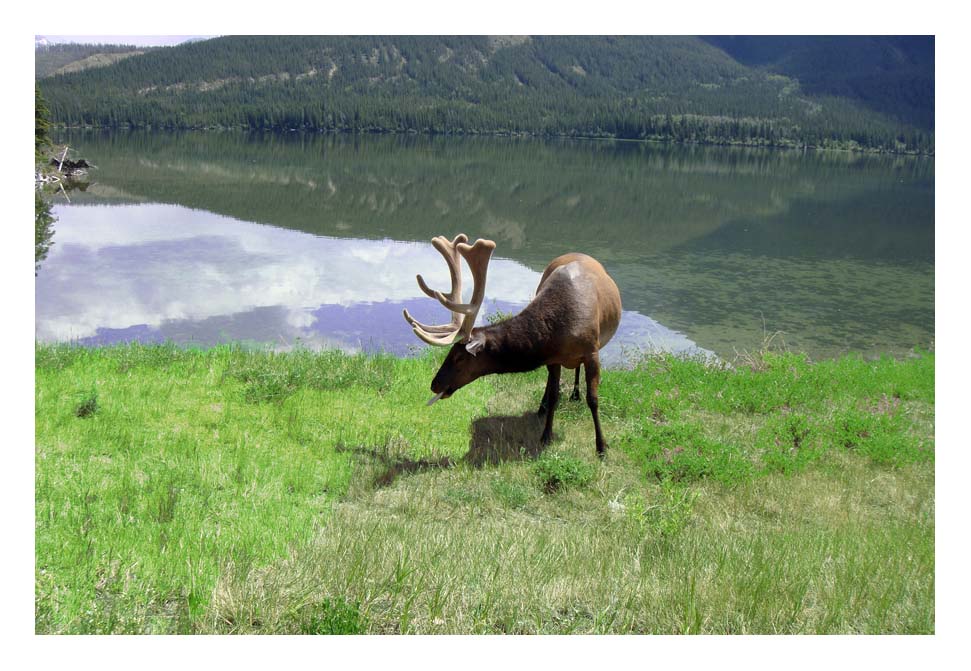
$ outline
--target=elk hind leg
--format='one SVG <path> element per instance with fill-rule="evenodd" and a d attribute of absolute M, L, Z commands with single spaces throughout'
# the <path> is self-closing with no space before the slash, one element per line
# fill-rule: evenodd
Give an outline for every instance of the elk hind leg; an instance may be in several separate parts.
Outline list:
<path fill-rule="evenodd" d="M 580 373 L 581 365 L 578 365 L 575 370 L 575 378 L 574 387 L 572 392 L 570 396 L 570 401 L 580 401 L 580 393 L 579 389 L 580 379 Z"/>
<path fill-rule="evenodd" d="M 586 400 L 591 411 L 595 429 L 596 443 L 598 457 L 603 458 L 608 447 L 602 432 L 599 415 L 599 405 L 598 392 L 600 380 L 600 366 L 598 352 L 594 353 L 584 361 L 586 388 Z"/>

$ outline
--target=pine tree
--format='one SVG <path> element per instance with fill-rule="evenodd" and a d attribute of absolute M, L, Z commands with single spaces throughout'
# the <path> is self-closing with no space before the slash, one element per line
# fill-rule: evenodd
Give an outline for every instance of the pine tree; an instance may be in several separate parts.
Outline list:
<path fill-rule="evenodd" d="M 50 146 L 51 142 L 49 134 L 50 128 L 50 113 L 47 104 L 42 95 L 38 86 L 35 83 L 35 160 L 42 160 L 43 156 L 43 151 Z"/>

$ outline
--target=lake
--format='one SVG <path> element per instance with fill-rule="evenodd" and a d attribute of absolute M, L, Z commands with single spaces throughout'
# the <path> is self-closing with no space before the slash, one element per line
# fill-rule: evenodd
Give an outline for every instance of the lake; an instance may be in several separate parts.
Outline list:
<path fill-rule="evenodd" d="M 409 353 L 423 347 L 400 315 L 404 307 L 426 324 L 448 321 L 447 311 L 420 291 L 414 277 L 420 272 L 432 287 L 448 291 L 448 268 L 429 242 L 435 235 L 485 237 L 496 241 L 480 324 L 494 311 L 515 312 L 528 302 L 548 261 L 567 251 L 584 251 L 601 261 L 620 286 L 624 307 L 620 330 L 603 357 L 616 365 L 643 348 L 726 357 L 760 348 L 767 337 L 819 359 L 849 352 L 902 354 L 934 342 L 934 158 L 593 141 L 513 138 L 280 134 L 229 132 L 74 132 L 55 138 L 95 165 L 84 185 L 54 197 L 54 241 L 35 279 L 35 334 L 37 341 L 91 345 L 130 341 L 208 345 L 230 341 L 282 349 L 302 347 Z"/>

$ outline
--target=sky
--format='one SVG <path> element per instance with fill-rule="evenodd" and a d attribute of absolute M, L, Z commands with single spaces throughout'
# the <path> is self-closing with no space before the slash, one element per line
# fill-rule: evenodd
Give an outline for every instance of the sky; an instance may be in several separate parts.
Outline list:
<path fill-rule="evenodd" d="M 35 35 L 35 44 L 44 40 L 49 44 L 72 43 L 97 44 L 116 44 L 142 46 L 172 46 L 193 39 L 207 39 L 215 35 Z"/>

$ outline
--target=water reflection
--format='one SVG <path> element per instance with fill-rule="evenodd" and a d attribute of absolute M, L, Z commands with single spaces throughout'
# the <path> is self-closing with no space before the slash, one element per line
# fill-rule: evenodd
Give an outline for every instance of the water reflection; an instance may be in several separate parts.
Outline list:
<path fill-rule="evenodd" d="M 54 230 L 53 225 L 55 220 L 51 212 L 52 206 L 50 200 L 44 197 L 40 191 L 35 191 L 35 276 L 41 263 L 47 256 L 51 247 Z"/>
<path fill-rule="evenodd" d="M 84 216 L 88 206 L 164 203 L 186 207 L 200 223 L 183 225 L 187 236 L 220 235 L 240 221 L 256 222 L 314 237 L 351 240 L 361 253 L 394 255 L 398 249 L 369 248 L 362 240 L 416 242 L 429 251 L 428 239 L 449 230 L 495 239 L 501 255 L 538 274 L 555 255 L 580 250 L 599 258 L 619 285 L 626 309 L 650 317 L 725 358 L 760 346 L 766 333 L 784 330 L 788 344 L 818 358 L 850 351 L 899 353 L 934 342 L 934 160 L 833 152 L 795 152 L 611 142 L 541 141 L 526 139 L 136 132 L 101 134 L 79 133 L 63 138 L 98 165 L 87 192 L 70 195 L 74 206 L 62 210 L 63 218 L 83 217 L 89 233 L 100 227 L 106 240 L 121 244 L 132 221 L 144 237 L 148 229 L 137 222 L 151 210 L 100 210 L 104 216 Z M 330 261 L 324 256 L 309 258 L 296 242 L 291 265 L 261 260 L 262 242 L 248 240 L 249 233 L 238 239 L 178 242 L 194 267 L 224 273 L 239 264 L 253 264 L 252 289 L 241 280 L 225 290 L 262 292 L 263 298 L 235 312 L 225 309 L 194 318 L 174 300 L 165 323 L 191 322 L 273 306 L 299 304 L 304 311 L 324 305 L 360 304 L 375 300 L 329 295 L 338 289 L 310 286 Z M 163 222 L 154 247 L 145 239 L 129 266 L 142 267 L 176 232 Z M 210 279 L 180 280 L 190 294 Z M 73 338 L 94 336 L 87 325 L 75 325 Z M 412 276 L 384 286 L 416 288 Z M 108 257 L 105 251 L 77 261 L 96 263 Z M 338 267 L 330 278 L 355 277 Z M 321 293 L 318 304 L 302 299 Z M 173 266 L 190 261 L 171 256 Z"/>
<path fill-rule="evenodd" d="M 427 243 L 325 237 L 258 224 L 173 205 L 148 204 L 140 205 L 72 207 L 59 230 L 59 244 L 51 254 L 49 266 L 36 282 L 36 339 L 43 341 L 71 341 L 94 345 L 127 341 L 211 344 L 233 341 L 268 344 L 280 350 L 296 346 L 410 353 L 420 345 L 400 315 L 405 307 L 422 322 L 448 321 L 447 311 L 419 291 L 414 276 L 421 272 L 432 286 L 448 287 L 448 271 L 439 254 Z M 481 324 L 491 311 L 516 312 L 531 299 L 541 274 L 515 261 L 497 256 L 492 260 Z M 618 335 L 604 353 L 605 361 L 619 363 L 629 349 L 651 345 L 676 352 L 700 352 L 692 341 L 636 312 L 626 312 Z"/>

